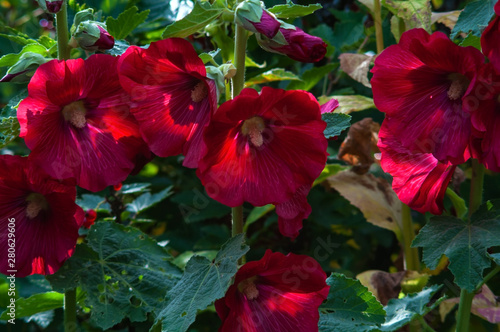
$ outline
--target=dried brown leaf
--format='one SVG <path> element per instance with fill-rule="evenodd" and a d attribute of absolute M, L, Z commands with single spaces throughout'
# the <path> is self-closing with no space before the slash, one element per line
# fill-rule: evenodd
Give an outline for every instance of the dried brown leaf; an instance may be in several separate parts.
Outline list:
<path fill-rule="evenodd" d="M 340 146 L 338 157 L 353 166 L 353 171 L 359 174 L 363 174 L 366 173 L 374 162 L 373 153 L 377 153 L 381 151 L 377 148 L 378 132 L 381 126 L 370 118 L 364 118 L 364 119 L 351 125 L 346 138 Z"/>
<path fill-rule="evenodd" d="M 348 53 L 344 53 L 339 56 L 341 69 L 346 73 L 352 78 L 357 81 L 361 83 L 365 86 L 371 88 L 371 85 L 368 78 L 368 74 L 372 60 L 373 60 L 373 56 L 362 54 Z"/>

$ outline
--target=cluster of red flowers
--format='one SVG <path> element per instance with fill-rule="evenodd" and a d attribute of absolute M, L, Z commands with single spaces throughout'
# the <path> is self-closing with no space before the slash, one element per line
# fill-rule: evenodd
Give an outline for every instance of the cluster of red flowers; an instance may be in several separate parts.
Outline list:
<path fill-rule="evenodd" d="M 496 16 L 483 33 L 481 39 L 483 54 L 475 48 L 456 46 L 444 33 L 436 32 L 431 35 L 419 28 L 405 32 L 398 44 L 389 47 L 376 58 L 372 81 L 374 100 L 377 108 L 387 114 L 378 136 L 382 168 L 394 177 L 393 186 L 400 200 L 421 213 L 441 214 L 443 210 L 443 198 L 456 166 L 471 158 L 476 158 L 490 170 L 500 171 L 500 46 L 500 2 L 495 5 Z"/>
<path fill-rule="evenodd" d="M 205 66 L 190 43 L 182 39 L 173 38 L 151 43 L 148 49 L 132 46 L 120 57 L 102 54 L 93 55 L 88 58 L 62 61 L 52 60 L 40 66 L 28 85 L 28 96 L 20 103 L 17 114 L 21 129 L 20 135 L 31 152 L 28 157 L 1 156 L 0 180 L 1 212 L 0 235 L 7 236 L 7 219 L 15 217 L 18 236 L 16 262 L 17 276 L 54 273 L 74 251 L 80 227 L 90 228 L 97 216 L 92 209 L 85 213 L 75 204 L 76 186 L 95 192 L 110 186 L 118 187 L 129 175 L 137 171 L 155 155 L 165 157 L 184 154 L 183 166 L 194 168 L 210 196 L 222 203 L 233 207 L 248 202 L 258 206 L 274 203 L 279 219 L 279 228 L 283 235 L 295 238 L 311 211 L 306 197 L 314 181 L 325 166 L 327 142 L 323 132 L 327 124 L 321 119 L 321 112 L 332 111 L 338 104 L 329 103 L 321 107 L 313 95 L 304 91 L 289 91 L 264 87 L 260 93 L 252 89 L 244 89 L 240 95 L 218 107 L 218 94 L 216 82 L 208 78 Z M 256 331 L 258 324 L 265 326 L 258 331 L 284 330 L 286 326 L 302 326 L 306 331 L 317 329 L 318 307 L 328 293 L 325 274 L 315 260 L 305 256 L 273 254 L 269 251 L 261 261 L 248 263 L 240 270 L 225 300 L 229 307 L 218 303 L 218 312 L 225 321 L 223 331 L 229 330 Z M 302 43 L 305 35 L 298 29 L 290 33 L 281 29 L 291 48 L 301 47 L 301 58 L 316 61 L 324 56 L 327 46 L 315 36 L 312 44 Z M 302 277 L 300 284 L 286 281 L 285 270 Z M 0 272 L 6 273 L 11 269 L 3 259 Z M 2 241 L 3 251 L 7 252 L 7 241 Z M 249 307 L 232 306 L 233 301 Z"/>

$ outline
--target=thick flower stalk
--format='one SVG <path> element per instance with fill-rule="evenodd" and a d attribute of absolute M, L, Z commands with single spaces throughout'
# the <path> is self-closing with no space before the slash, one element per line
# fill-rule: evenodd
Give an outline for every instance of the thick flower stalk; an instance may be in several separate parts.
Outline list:
<path fill-rule="evenodd" d="M 114 185 L 123 181 L 132 172 L 149 160 L 151 155 L 140 135 L 138 125 L 129 111 L 130 99 L 119 83 L 116 68 L 117 59 L 109 55 L 94 55 L 85 60 L 79 59 L 63 61 L 54 60 L 40 66 L 28 86 L 28 96 L 20 103 L 17 114 L 21 129 L 20 136 L 24 138 L 27 146 L 32 150 L 28 158 L 45 170 L 48 174 L 57 179 L 75 178 L 77 185 L 92 191 L 99 191 L 110 185 Z"/>
<path fill-rule="evenodd" d="M 235 277 L 234 283 L 228 290 L 224 298 L 215 302 L 216 311 L 223 322 L 219 332 L 259 332 L 318 331 L 318 324 L 319 316 L 318 307 L 326 299 L 330 287 L 325 283 L 326 275 L 317 261 L 310 257 L 302 255 L 274 253 L 268 249 L 261 260 L 249 262 L 240 268 Z"/>
<path fill-rule="evenodd" d="M 284 235 L 295 239 L 302 227 L 302 220 L 308 216 L 311 210 L 306 198 L 313 182 L 322 171 L 326 161 L 327 142 L 323 134 L 326 124 L 321 119 L 320 107 L 316 99 L 309 93 L 302 91 L 289 91 L 264 87 L 259 95 L 254 89 L 245 89 L 236 98 L 221 105 L 215 114 L 203 137 L 208 150 L 199 164 L 197 173 L 209 196 L 226 205 L 233 207 L 241 205 L 245 201 L 257 206 L 275 204 L 279 219 L 280 232 Z"/>
<path fill-rule="evenodd" d="M 205 66 L 190 43 L 182 39 L 173 38 L 152 43 L 147 49 L 132 46 L 123 54 L 118 63 L 120 82 L 125 90 L 129 93 L 134 103 L 131 111 L 139 123 L 142 136 L 154 153 L 161 157 L 175 156 L 182 153 L 185 157 L 183 165 L 195 169 L 204 152 L 202 134 L 217 106 L 217 95 L 215 82 L 207 78 Z"/>
<path fill-rule="evenodd" d="M 4 257 L 0 261 L 0 272 L 7 275 L 9 271 L 16 270 L 15 277 L 23 277 L 33 274 L 53 274 L 61 267 L 65 260 L 72 256 L 78 239 L 78 231 L 84 221 L 84 211 L 75 204 L 76 192 L 75 186 L 52 178 L 36 166 L 30 163 L 26 157 L 3 155 L 0 159 L 0 251 Z M 8 261 L 9 243 L 15 245 L 15 256 L 13 260 Z M 15 236 L 9 237 L 12 232 Z"/>

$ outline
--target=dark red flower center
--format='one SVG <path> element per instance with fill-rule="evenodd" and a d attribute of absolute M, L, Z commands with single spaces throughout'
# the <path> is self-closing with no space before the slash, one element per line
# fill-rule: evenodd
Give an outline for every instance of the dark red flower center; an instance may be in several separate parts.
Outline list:
<path fill-rule="evenodd" d="M 258 278 L 255 275 L 254 277 L 246 279 L 242 281 L 238 284 L 238 290 L 245 295 L 248 300 L 252 300 L 256 299 L 259 295 L 259 292 L 255 284 L 255 280 Z"/>
<path fill-rule="evenodd" d="M 458 73 L 453 73 L 448 76 L 448 77 L 451 82 L 451 84 L 449 88 L 447 93 L 450 100 L 456 100 L 462 97 L 466 91 L 470 83 L 469 79 L 465 76 Z"/>
<path fill-rule="evenodd" d="M 45 211 L 49 209 L 49 206 L 47 201 L 43 195 L 39 193 L 31 193 L 27 196 L 26 200 L 27 204 L 26 211 L 26 216 L 30 219 L 37 217 L 42 210 Z"/>
<path fill-rule="evenodd" d="M 205 83 L 201 81 L 199 81 L 194 87 L 191 91 L 191 97 L 194 103 L 195 102 L 199 102 L 203 100 L 208 95 L 208 91 L 207 87 Z"/>
<path fill-rule="evenodd" d="M 81 128 L 85 127 L 86 123 L 86 109 L 82 100 L 80 100 L 71 103 L 65 106 L 62 111 L 65 120 L 69 122 L 77 128 Z"/>
<path fill-rule="evenodd" d="M 265 124 L 263 118 L 256 116 L 251 118 L 244 121 L 241 130 L 242 134 L 249 137 L 250 141 L 254 146 L 259 147 L 263 145 L 264 139 L 262 133 L 265 128 Z"/>

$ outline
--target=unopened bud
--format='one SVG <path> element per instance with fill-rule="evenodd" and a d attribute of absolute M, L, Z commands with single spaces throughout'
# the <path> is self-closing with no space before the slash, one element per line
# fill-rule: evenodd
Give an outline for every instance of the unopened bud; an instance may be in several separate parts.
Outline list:
<path fill-rule="evenodd" d="M 64 2 L 63 0 L 37 0 L 37 1 L 42 9 L 50 13 L 54 14 L 58 13 L 61 9 Z"/>
<path fill-rule="evenodd" d="M 243 27 L 247 30 L 256 33 L 260 33 L 269 38 L 273 38 L 278 33 L 280 26 L 280 22 L 270 13 L 263 9 L 263 4 L 257 0 L 245 0 L 247 1 L 240 2 L 235 11 L 235 22 Z"/>
<path fill-rule="evenodd" d="M 101 25 L 103 24 L 93 21 L 84 21 L 79 24 L 73 36 L 79 46 L 85 50 L 90 51 L 105 50 L 113 48 L 114 44 L 114 39 Z"/>
<path fill-rule="evenodd" d="M 225 79 L 228 80 L 232 78 L 236 75 L 236 67 L 231 63 L 227 63 L 218 67 L 219 69 L 222 73 Z"/>

